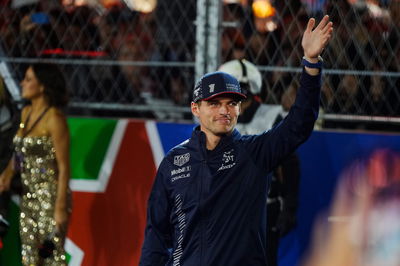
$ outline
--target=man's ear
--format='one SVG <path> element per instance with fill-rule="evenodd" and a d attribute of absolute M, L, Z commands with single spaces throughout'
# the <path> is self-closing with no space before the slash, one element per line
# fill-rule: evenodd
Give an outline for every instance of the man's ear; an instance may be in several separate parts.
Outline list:
<path fill-rule="evenodd" d="M 195 117 L 199 117 L 199 110 L 200 106 L 199 103 L 191 102 L 191 109 L 192 113 Z"/>

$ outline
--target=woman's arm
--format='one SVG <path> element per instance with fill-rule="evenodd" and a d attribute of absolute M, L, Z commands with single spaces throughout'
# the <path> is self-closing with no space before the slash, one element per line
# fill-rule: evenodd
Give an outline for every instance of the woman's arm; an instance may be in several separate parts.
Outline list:
<path fill-rule="evenodd" d="M 55 209 L 54 218 L 57 224 L 58 230 L 64 230 L 67 224 L 68 220 L 68 212 L 67 197 L 69 184 L 70 174 L 69 146 L 70 142 L 70 137 L 66 119 L 65 115 L 58 109 L 52 108 L 50 111 L 50 116 L 48 122 L 48 127 L 50 135 L 52 138 L 55 150 L 57 164 L 59 172 L 58 173 L 58 180 L 57 195 L 55 205 Z"/>

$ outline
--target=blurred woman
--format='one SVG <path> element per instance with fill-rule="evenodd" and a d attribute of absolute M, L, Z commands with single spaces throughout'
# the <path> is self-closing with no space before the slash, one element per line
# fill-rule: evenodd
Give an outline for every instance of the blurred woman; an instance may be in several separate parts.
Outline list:
<path fill-rule="evenodd" d="M 20 234 L 22 246 L 22 261 L 24 265 L 66 265 L 65 251 L 63 247 L 67 229 L 68 220 L 71 210 L 71 205 L 69 185 L 70 172 L 69 153 L 69 133 L 66 118 L 61 109 L 67 104 L 67 92 L 64 77 L 56 66 L 49 64 L 37 64 L 29 66 L 21 83 L 22 89 L 22 97 L 31 103 L 23 108 L 21 115 L 21 123 L 14 140 L 15 149 L 14 156 L 0 177 L 0 192 L 9 189 L 11 179 L 16 173 L 20 173 L 23 186 L 23 192 L 20 207 Z"/>

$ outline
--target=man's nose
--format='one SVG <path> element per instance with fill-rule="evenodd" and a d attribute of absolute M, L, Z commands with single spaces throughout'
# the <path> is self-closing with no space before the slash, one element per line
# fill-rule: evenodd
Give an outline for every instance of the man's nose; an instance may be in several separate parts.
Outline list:
<path fill-rule="evenodd" d="M 227 105 L 223 104 L 222 103 L 219 110 L 220 112 L 220 114 L 225 114 L 223 115 L 229 114 L 229 109 Z"/>

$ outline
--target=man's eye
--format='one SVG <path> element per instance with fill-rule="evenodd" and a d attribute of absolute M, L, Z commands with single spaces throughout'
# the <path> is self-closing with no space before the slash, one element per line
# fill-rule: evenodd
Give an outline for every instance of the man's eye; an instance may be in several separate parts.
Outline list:
<path fill-rule="evenodd" d="M 230 102 L 230 105 L 233 106 L 237 106 L 238 104 L 238 102 Z"/>

